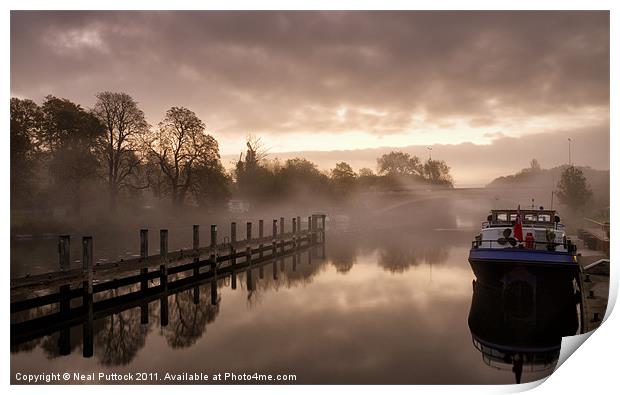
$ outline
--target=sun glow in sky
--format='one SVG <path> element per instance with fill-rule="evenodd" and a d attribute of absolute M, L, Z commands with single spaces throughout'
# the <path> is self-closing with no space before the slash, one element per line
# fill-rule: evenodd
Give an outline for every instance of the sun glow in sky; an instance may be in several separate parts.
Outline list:
<path fill-rule="evenodd" d="M 470 143 L 487 146 L 502 137 L 524 137 L 539 134 L 557 135 L 559 140 L 568 135 L 609 128 L 609 12 L 601 12 L 265 12 L 25 12 L 11 12 L 11 95 L 41 102 L 48 93 L 75 101 L 89 109 L 94 103 L 97 91 L 124 91 L 136 99 L 154 128 L 171 106 L 183 106 L 192 110 L 206 123 L 208 132 L 217 137 L 222 155 L 238 155 L 248 134 L 259 135 L 272 152 L 323 151 Z"/>

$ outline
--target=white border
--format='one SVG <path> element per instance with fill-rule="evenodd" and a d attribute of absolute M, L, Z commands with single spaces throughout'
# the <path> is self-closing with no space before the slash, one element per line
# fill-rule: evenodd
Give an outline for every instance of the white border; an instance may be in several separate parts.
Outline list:
<path fill-rule="evenodd" d="M 52 2 L 39 0 L 35 1 L 11 1 L 3 2 L 5 9 L 2 15 L 2 53 L 4 54 L 2 86 L 4 92 L 10 93 L 10 65 L 9 61 L 10 9 L 49 9 L 53 5 L 55 9 L 119 9 L 172 9 L 184 10 L 205 9 L 319 9 L 328 10 L 351 9 L 418 9 L 422 10 L 451 9 L 545 10 L 549 9 L 578 10 L 582 9 L 611 10 L 611 75 L 610 86 L 617 87 L 618 54 L 617 1 L 566 1 L 558 2 L 525 0 L 496 2 L 488 1 L 432 1 L 409 2 L 392 0 L 372 1 L 327 1 L 323 0 L 290 2 L 264 0 L 259 3 L 250 1 L 206 2 L 177 0 L 173 2 L 160 0 L 142 1 L 128 1 L 110 0 L 103 2 L 91 2 L 59 0 Z M 542 385 L 535 384 L 496 386 L 356 386 L 345 388 L 341 386 L 295 386 L 294 391 L 301 393 L 356 391 L 367 393 L 386 390 L 395 393 L 421 392 L 426 393 L 511 393 L 533 388 L 535 393 L 608 393 L 613 388 L 617 388 L 618 335 L 620 331 L 618 312 L 609 311 L 606 321 L 588 340 L 585 346 L 580 348 Z M 9 105 L 4 105 L 2 112 L 4 129 L 0 172 L 5 192 L 1 196 L 3 226 L 0 238 L 5 266 L 9 264 L 9 225 L 10 221 L 8 188 L 9 182 L 9 141 L 8 137 Z M 282 386 L 221 387 L 181 386 L 181 391 L 195 393 L 207 391 L 228 392 L 287 393 L 292 389 Z M 9 386 L 9 325 L 0 326 L 4 348 L 1 352 L 3 373 L 0 377 L 4 386 Z M 86 390 L 101 393 L 113 391 L 134 392 L 139 389 L 132 386 L 91 386 Z M 611 91 L 610 114 L 612 132 L 617 126 L 617 89 Z M 70 393 L 83 392 L 84 388 L 80 386 L 48 386 L 43 391 Z M 616 300 L 618 289 L 618 277 L 614 267 L 610 287 L 610 305 Z M 9 317 L 8 290 L 8 276 L 5 280 L 5 301 L 1 304 L 2 316 Z M 611 178 L 611 202 L 618 198 L 618 183 Z M 19 393 L 43 390 L 22 386 L 12 386 L 10 390 Z M 612 153 L 610 167 L 614 176 L 618 168 L 618 159 Z M 170 391 L 176 389 L 169 386 L 149 387 L 148 391 Z M 611 210 L 611 222 L 617 225 L 619 219 L 614 205 Z M 616 133 L 611 133 L 610 147 L 618 147 L 618 137 Z M 613 245 L 611 260 L 613 266 L 617 254 Z"/>

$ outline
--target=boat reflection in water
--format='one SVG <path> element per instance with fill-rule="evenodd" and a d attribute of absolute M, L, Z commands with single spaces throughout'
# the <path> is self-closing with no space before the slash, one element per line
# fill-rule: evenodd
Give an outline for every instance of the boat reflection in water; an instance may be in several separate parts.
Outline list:
<path fill-rule="evenodd" d="M 574 335 L 580 330 L 578 311 L 579 294 L 572 278 L 555 276 L 553 271 L 538 270 L 534 267 L 515 266 L 498 281 L 482 276 L 473 281 L 473 296 L 468 321 L 474 346 L 480 351 L 484 362 L 493 368 L 510 370 L 514 373 L 516 382 L 520 384 L 522 372 L 534 372 L 551 374 L 558 361 L 562 337 Z"/>

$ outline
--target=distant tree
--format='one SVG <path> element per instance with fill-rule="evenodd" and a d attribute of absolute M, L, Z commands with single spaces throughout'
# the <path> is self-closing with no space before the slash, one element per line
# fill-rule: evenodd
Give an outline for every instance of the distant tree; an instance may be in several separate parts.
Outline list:
<path fill-rule="evenodd" d="M 97 118 L 85 110 L 79 105 L 68 100 L 55 97 L 50 95 L 46 97 L 42 106 L 43 118 L 41 133 L 41 144 L 49 159 L 49 170 L 55 185 L 54 187 L 57 193 L 73 200 L 74 208 L 78 213 L 81 205 L 81 189 L 85 182 L 96 180 L 99 163 L 96 154 L 96 145 L 105 130 Z"/>
<path fill-rule="evenodd" d="M 352 193 L 356 182 L 357 176 L 353 170 L 350 165 L 345 162 L 340 162 L 336 164 L 335 168 L 331 170 L 331 180 L 333 184 L 334 188 L 334 192 L 336 192 L 336 196 L 346 196 Z"/>
<path fill-rule="evenodd" d="M 220 163 L 220 159 L 218 143 L 213 137 L 205 133 L 205 124 L 189 109 L 182 107 L 172 107 L 167 112 L 158 129 L 149 136 L 147 149 L 149 160 L 158 165 L 166 185 L 166 190 L 175 206 L 183 205 L 189 192 L 197 185 L 197 169 L 205 167 L 217 167 Z"/>
<path fill-rule="evenodd" d="M 40 136 L 43 119 L 43 113 L 38 105 L 31 100 L 27 99 L 22 100 L 17 98 L 11 98 L 10 107 L 10 148 L 11 184 L 11 205 L 24 204 L 32 199 L 37 184 L 35 180 L 36 172 L 36 168 L 39 161 L 41 152 L 40 145 Z"/>
<path fill-rule="evenodd" d="M 556 193 L 560 201 L 574 211 L 578 211 L 584 208 L 586 204 L 592 197 L 592 192 L 589 187 L 581 169 L 573 166 L 568 166 L 563 171 L 560 179 L 557 185 L 558 189 Z"/>
<path fill-rule="evenodd" d="M 446 185 L 453 186 L 453 180 L 450 174 L 450 167 L 443 161 L 428 159 L 423 166 L 423 176 L 429 183 L 437 185 Z"/>
<path fill-rule="evenodd" d="M 202 207 L 212 208 L 221 206 L 231 197 L 231 188 L 232 180 L 220 162 L 206 166 L 200 166 L 196 168 L 196 181 L 192 189 L 192 194 L 197 204 Z"/>
<path fill-rule="evenodd" d="M 274 180 L 273 181 L 274 174 L 266 166 L 267 150 L 263 145 L 259 137 L 248 135 L 246 142 L 247 149 L 245 156 L 241 154 L 234 171 L 237 188 L 243 197 L 261 200 L 265 198 L 271 198 Z"/>
<path fill-rule="evenodd" d="M 324 174 L 319 171 L 317 165 L 312 162 L 302 158 L 294 158 L 286 161 L 280 168 L 276 167 L 276 184 L 275 191 L 285 196 L 287 195 L 309 193 L 316 194 L 329 193 L 329 178 Z"/>
<path fill-rule="evenodd" d="M 97 100 L 92 112 L 99 120 L 105 128 L 105 133 L 101 139 L 98 147 L 105 169 L 105 175 L 111 207 L 116 207 L 119 192 L 123 189 L 130 188 L 145 188 L 149 185 L 143 177 L 134 177 L 139 169 L 142 161 L 140 155 L 140 148 L 149 129 L 143 112 L 138 106 L 137 102 L 129 95 L 125 93 L 117 93 L 105 91 L 96 95 Z"/>
<path fill-rule="evenodd" d="M 379 174 L 391 176 L 409 176 L 414 175 L 421 176 L 423 172 L 423 168 L 418 157 L 403 152 L 393 151 L 388 154 L 383 155 L 377 159 L 378 169 Z"/>
<path fill-rule="evenodd" d="M 358 173 L 359 175 L 359 177 L 371 177 L 375 176 L 374 172 L 369 168 L 361 168 Z"/>
<path fill-rule="evenodd" d="M 537 159 L 533 158 L 530 163 L 530 168 L 528 169 L 532 172 L 536 172 L 541 170 L 541 167 Z"/>

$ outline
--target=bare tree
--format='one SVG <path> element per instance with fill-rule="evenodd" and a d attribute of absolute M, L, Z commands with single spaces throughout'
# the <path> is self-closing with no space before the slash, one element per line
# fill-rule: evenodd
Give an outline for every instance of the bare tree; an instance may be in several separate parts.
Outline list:
<path fill-rule="evenodd" d="M 140 167 L 141 162 L 139 146 L 144 139 L 144 135 L 148 132 L 149 126 L 145 119 L 143 111 L 139 109 L 137 102 L 129 95 L 125 93 L 119 93 L 104 91 L 96 95 L 97 101 L 92 112 L 105 127 L 106 132 L 101 141 L 99 149 L 106 167 L 106 176 L 111 206 L 115 209 L 119 192 L 125 188 L 145 188 L 149 185 L 133 176 Z"/>
<path fill-rule="evenodd" d="M 173 204 L 179 206 L 183 204 L 189 191 L 193 188 L 198 180 L 196 176 L 197 170 L 206 166 L 217 166 L 219 162 L 219 150 L 217 141 L 211 136 L 205 133 L 205 125 L 191 110 L 181 107 L 173 107 L 168 110 L 157 131 L 153 132 L 148 142 L 148 150 L 149 160 L 158 165 L 166 181 Z"/>

